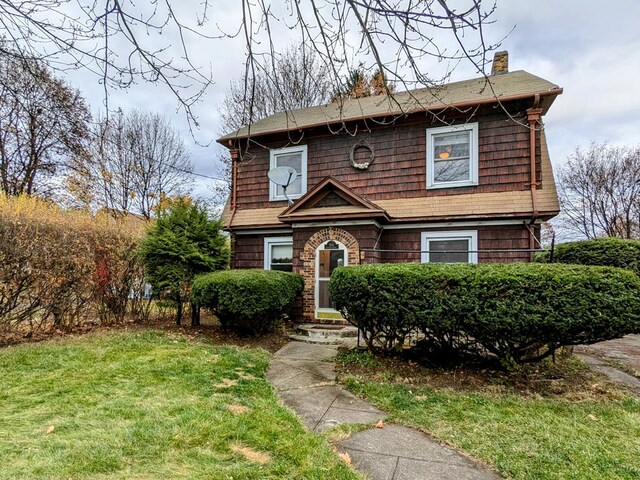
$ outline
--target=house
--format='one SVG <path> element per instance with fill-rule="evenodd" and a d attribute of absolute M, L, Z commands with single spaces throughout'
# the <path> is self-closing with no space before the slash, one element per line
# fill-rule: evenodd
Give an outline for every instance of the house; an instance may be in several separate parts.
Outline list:
<path fill-rule="evenodd" d="M 259 268 L 292 271 L 302 274 L 306 284 L 299 315 L 309 322 L 324 322 L 339 317 L 332 309 L 327 287 L 331 272 L 336 266 L 384 262 L 500 262 L 529 261 L 539 244 L 540 224 L 559 213 L 559 205 L 542 119 L 562 89 L 556 85 L 524 71 L 508 72 L 508 53 L 497 53 L 491 76 L 385 96 L 369 97 L 275 114 L 217 140 L 231 150 L 233 162 L 232 194 L 223 214 L 224 227 L 230 232 L 232 249 L 231 268 Z M 269 170 L 282 165 L 295 168 L 295 177 L 286 192 L 268 179 Z"/>

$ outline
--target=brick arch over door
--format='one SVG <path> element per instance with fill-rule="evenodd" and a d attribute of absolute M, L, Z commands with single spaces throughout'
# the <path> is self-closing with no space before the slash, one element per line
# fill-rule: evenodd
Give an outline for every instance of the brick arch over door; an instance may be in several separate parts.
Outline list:
<path fill-rule="evenodd" d="M 316 274 L 315 270 L 316 266 L 316 249 L 325 242 L 330 240 L 334 240 L 343 244 L 347 248 L 348 265 L 356 265 L 360 263 L 360 257 L 359 244 L 356 238 L 346 230 L 334 227 L 329 227 L 320 230 L 313 234 L 306 243 L 300 258 L 302 265 L 302 273 L 304 280 L 305 286 L 303 294 L 303 313 L 306 321 L 315 321 L 315 292 Z"/>

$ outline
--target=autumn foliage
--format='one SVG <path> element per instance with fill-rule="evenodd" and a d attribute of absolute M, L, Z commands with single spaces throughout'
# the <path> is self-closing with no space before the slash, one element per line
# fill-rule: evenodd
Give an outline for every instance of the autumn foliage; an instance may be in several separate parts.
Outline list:
<path fill-rule="evenodd" d="M 145 305 L 142 294 L 144 289 L 142 268 L 138 259 L 137 246 L 145 231 L 145 223 L 131 217 L 118 220 L 106 215 L 95 217 L 85 212 L 64 210 L 54 204 L 31 197 L 0 197 L 0 334 L 28 334 L 53 327 L 62 329 L 86 322 L 114 323 L 123 321 L 132 314 L 138 318 L 144 313 Z"/>

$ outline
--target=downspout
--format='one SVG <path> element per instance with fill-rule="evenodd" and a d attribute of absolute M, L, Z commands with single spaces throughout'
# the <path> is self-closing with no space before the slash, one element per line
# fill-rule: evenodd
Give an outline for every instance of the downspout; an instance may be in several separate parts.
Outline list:
<path fill-rule="evenodd" d="M 231 214 L 229 222 L 229 229 L 231 232 L 232 228 L 233 219 L 236 212 L 236 192 L 237 170 L 238 153 L 238 149 L 234 148 L 231 140 L 228 143 L 230 150 L 232 162 L 232 174 L 231 197 Z"/>
<path fill-rule="evenodd" d="M 532 205 L 532 214 L 530 223 L 531 228 L 533 226 L 539 215 L 537 197 L 537 185 L 536 152 L 536 133 L 543 109 L 539 108 L 540 100 L 540 94 L 535 94 L 533 107 L 526 111 L 529 124 L 530 138 L 530 186 Z M 529 239 L 530 261 L 534 260 L 535 238 L 535 229 L 529 228 Z"/>
<path fill-rule="evenodd" d="M 229 218 L 228 230 L 232 236 L 234 235 L 232 229 L 233 220 L 235 216 L 236 210 L 236 192 L 237 170 L 238 153 L 238 149 L 234 148 L 231 140 L 228 144 L 229 146 L 231 155 L 232 163 L 232 174 L 231 197 L 231 214 Z M 230 263 L 231 268 L 234 268 L 233 263 L 233 246 L 232 244 Z"/>

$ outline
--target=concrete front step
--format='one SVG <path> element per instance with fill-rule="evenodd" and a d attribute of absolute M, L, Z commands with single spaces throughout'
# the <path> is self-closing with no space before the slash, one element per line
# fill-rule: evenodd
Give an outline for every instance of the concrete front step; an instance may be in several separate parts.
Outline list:
<path fill-rule="evenodd" d="M 357 328 L 350 326 L 322 325 L 315 324 L 300 324 L 296 326 L 296 333 L 289 337 L 295 340 L 308 343 L 329 344 L 341 344 L 348 340 L 357 338 L 358 333 Z"/>

